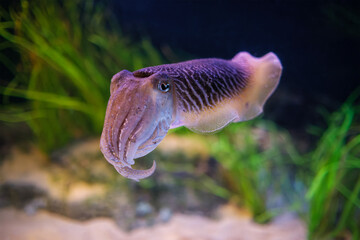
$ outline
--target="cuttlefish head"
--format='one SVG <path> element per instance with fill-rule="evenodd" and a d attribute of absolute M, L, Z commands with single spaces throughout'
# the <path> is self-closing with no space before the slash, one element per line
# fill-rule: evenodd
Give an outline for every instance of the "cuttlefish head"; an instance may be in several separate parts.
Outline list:
<path fill-rule="evenodd" d="M 156 147 L 165 136 L 173 119 L 175 97 L 173 81 L 165 73 L 161 72 L 144 77 L 136 77 L 129 71 L 123 70 L 112 77 L 110 89 L 111 95 L 108 103 L 103 130 L 100 142 L 100 148 L 108 162 L 112 164 L 120 174 L 135 181 L 150 176 L 155 171 L 156 165 L 155 161 L 150 169 L 144 170 L 137 170 L 130 167 L 135 163 L 134 159 L 144 156 L 156 148 Z"/>

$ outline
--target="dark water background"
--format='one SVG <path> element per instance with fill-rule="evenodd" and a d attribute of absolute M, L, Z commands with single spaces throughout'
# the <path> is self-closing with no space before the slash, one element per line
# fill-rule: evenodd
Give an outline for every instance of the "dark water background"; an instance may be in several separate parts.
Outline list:
<path fill-rule="evenodd" d="M 283 74 L 278 89 L 268 102 L 265 109 L 266 116 L 285 128 L 301 131 L 310 124 L 321 124 L 322 120 L 316 110 L 320 107 L 324 107 L 330 111 L 337 109 L 352 91 L 359 87 L 360 77 L 360 1 L 287 1 L 283 0 L 253 1 L 228 1 L 214 0 L 204 1 L 176 0 L 172 1 L 162 0 L 110 0 L 104 5 L 109 6 L 108 10 L 115 15 L 125 35 L 136 41 L 145 37 L 151 40 L 153 44 L 167 56 L 169 62 L 174 62 L 194 58 L 216 57 L 230 59 L 239 51 L 247 51 L 256 56 L 261 56 L 270 51 L 276 52 L 283 64 Z M 6 85 L 13 77 L 5 67 L 0 64 L 0 85 Z M 5 1 L 0 4 L 5 8 L 20 5 L 17 1 Z M 5 50 L 4 54 L 11 59 L 17 59 L 17 54 L 11 50 Z"/>
<path fill-rule="evenodd" d="M 359 84 L 360 78 L 360 6 L 359 1 L 220 1 L 190 1 L 140 0 L 136 1 L 125 0 L 121 1 L 113 1 L 114 10 L 125 33 L 134 37 L 141 36 L 149 36 L 155 45 L 160 48 L 167 46 L 173 49 L 179 49 L 199 58 L 213 57 L 232 58 L 238 51 L 247 51 L 256 56 L 260 56 L 270 51 L 275 52 L 281 60 L 284 68 L 281 82 L 275 95 L 268 103 L 266 115 L 284 127 L 301 128 L 316 121 L 316 108 L 321 105 L 331 110 L 336 109 Z"/>

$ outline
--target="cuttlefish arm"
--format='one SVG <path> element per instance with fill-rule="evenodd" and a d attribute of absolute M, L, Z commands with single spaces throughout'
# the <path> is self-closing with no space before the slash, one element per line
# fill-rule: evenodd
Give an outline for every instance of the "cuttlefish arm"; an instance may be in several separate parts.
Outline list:
<path fill-rule="evenodd" d="M 153 161 L 152 167 L 146 170 L 137 170 L 130 167 L 122 166 L 123 167 L 114 166 L 117 171 L 123 176 L 127 178 L 132 179 L 136 181 L 138 181 L 141 179 L 146 178 L 152 175 L 154 172 L 156 168 L 156 163 L 157 162 Z"/>
<path fill-rule="evenodd" d="M 100 148 L 105 157 L 116 169 L 120 174 L 126 177 L 137 181 L 140 179 L 150 176 L 155 170 L 156 166 L 155 161 L 149 170 L 136 170 L 131 167 L 134 163 L 134 159 L 145 155 L 154 149 L 165 136 L 170 126 L 172 119 L 174 101 L 173 94 L 174 89 L 171 88 L 172 80 L 165 74 L 159 73 L 145 79 L 139 78 L 134 78 L 131 72 L 124 70 L 112 77 L 111 90 L 111 95 L 108 104 L 106 113 L 104 126 L 100 142 Z"/>
<path fill-rule="evenodd" d="M 172 64 L 161 65 L 138 70 L 133 73 L 124 70 L 114 76 L 111 85 L 111 95 L 107 109 L 100 147 L 106 159 L 115 166 L 116 170 L 125 177 L 137 180 L 150 176 L 155 170 L 156 165 L 154 160 L 152 167 L 147 170 L 137 170 L 130 168 L 134 163 L 133 159 L 144 156 L 153 150 L 165 136 L 169 128 L 184 126 L 196 132 L 205 133 L 213 132 L 221 129 L 231 122 L 237 122 L 249 120 L 261 114 L 266 101 L 277 87 L 281 75 L 282 67 L 280 62 L 275 54 L 269 53 L 260 58 L 256 58 L 245 52 L 240 52 L 232 60 L 214 59 L 201 59 Z"/>

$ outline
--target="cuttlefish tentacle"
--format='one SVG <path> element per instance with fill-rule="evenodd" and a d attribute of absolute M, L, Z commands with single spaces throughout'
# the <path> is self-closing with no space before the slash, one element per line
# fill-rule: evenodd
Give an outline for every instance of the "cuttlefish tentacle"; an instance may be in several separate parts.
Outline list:
<path fill-rule="evenodd" d="M 141 179 L 146 178 L 152 175 L 154 172 L 156 168 L 156 163 L 157 162 L 153 161 L 152 167 L 146 170 L 140 170 L 134 169 L 130 167 L 124 166 L 125 167 L 114 166 L 118 173 L 127 178 L 132 179 L 136 181 L 138 181 Z"/>
<path fill-rule="evenodd" d="M 221 129 L 231 122 L 237 122 L 249 120 L 257 116 L 263 111 L 263 107 L 266 101 L 277 87 L 282 69 L 281 63 L 274 53 L 269 53 L 259 59 L 246 52 L 240 52 L 232 60 L 215 59 L 201 59 L 172 64 L 168 64 L 150 67 L 131 72 L 124 70 L 113 76 L 111 83 L 111 96 L 108 104 L 100 146 L 105 157 L 116 169 L 123 176 L 136 180 L 150 176 L 154 171 L 156 166 L 155 161 L 150 169 L 144 170 L 137 170 L 130 168 L 134 163 L 134 159 L 144 156 L 153 150 L 165 136 L 170 128 L 184 126 L 196 132 L 205 133 L 213 132 Z"/>
<path fill-rule="evenodd" d="M 156 147 L 165 136 L 167 133 L 170 127 L 170 123 L 171 119 L 167 118 L 169 119 L 164 119 L 160 120 L 158 125 L 153 132 L 153 134 L 140 145 L 137 150 L 136 154 L 134 158 L 138 158 L 144 156 L 156 148 Z"/>
<path fill-rule="evenodd" d="M 152 167 L 146 170 L 136 170 L 131 167 L 134 163 L 134 158 L 138 157 L 140 151 L 142 157 L 154 149 L 144 149 L 138 150 L 141 145 L 151 143 L 156 146 L 166 134 L 170 127 L 173 110 L 173 98 L 171 94 L 165 94 L 162 92 L 158 91 L 158 84 L 168 84 L 171 80 L 167 79 L 166 75 L 159 73 L 152 76 L 147 81 L 143 79 L 136 79 L 132 81 L 124 81 L 124 77 L 129 77 L 129 71 L 119 73 L 112 78 L 111 95 L 107 109 L 104 127 L 102 134 L 100 146 L 105 157 L 116 169 L 120 174 L 126 177 L 137 181 L 150 175 L 155 171 L 156 165 L 154 162 Z M 166 132 L 159 134 L 158 128 L 166 129 Z"/>

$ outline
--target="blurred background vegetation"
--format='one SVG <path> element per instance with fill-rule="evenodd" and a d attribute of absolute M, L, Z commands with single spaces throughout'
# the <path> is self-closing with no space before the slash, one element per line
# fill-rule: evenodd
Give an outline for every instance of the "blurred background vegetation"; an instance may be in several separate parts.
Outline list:
<path fill-rule="evenodd" d="M 3 95 L 19 97 L 29 100 L 19 108 L 9 104 L 4 105 L 6 111 L 1 114 L 1 119 L 8 121 L 27 121 L 44 150 L 49 151 L 64 144 L 74 137 L 78 137 L 84 134 L 97 134 L 101 133 L 107 101 L 109 94 L 109 78 L 120 69 L 138 69 L 144 67 L 144 63 L 154 65 L 163 63 L 161 57 L 148 40 L 144 39 L 140 42 L 134 43 L 124 37 L 116 23 L 101 4 L 94 5 L 93 1 L 69 1 L 61 2 L 53 1 L 47 5 L 45 0 L 33 5 L 27 1 L 21 1 L 21 10 L 8 12 L 3 9 L 1 13 L 2 20 L 0 34 L 3 38 L 2 48 L 12 47 L 17 49 L 22 63 L 17 65 L 9 60 L 5 54 L 1 55 L 2 62 L 8 66 L 15 76 L 13 81 L 6 88 L 2 88 Z M 4 103 L 10 101 L 5 98 Z"/>
<path fill-rule="evenodd" d="M 112 75 L 125 68 L 131 71 L 144 67 L 166 63 L 170 60 L 146 38 L 134 40 L 123 34 L 119 25 L 105 2 L 82 1 L 78 0 L 54 1 L 36 1 L 36 5 L 26 0 L 22 0 L 17 6 L 0 9 L 0 61 L 13 76 L 12 80 L 0 86 L 1 100 L 0 119 L 3 126 L 16 123 L 25 123 L 29 126 L 38 145 L 49 154 L 63 146 L 70 145 L 76 140 L 100 135 L 109 93 L 109 85 Z M 187 188 L 200 189 L 249 211 L 256 222 L 265 223 L 281 213 L 290 211 L 298 214 L 307 222 L 309 239 L 327 239 L 340 238 L 349 234 L 355 239 L 360 239 L 360 122 L 359 115 L 360 107 L 358 103 L 359 91 L 354 91 L 337 111 L 329 112 L 320 106 L 319 117 L 324 120 L 322 126 L 308 125 L 305 132 L 314 140 L 304 148 L 298 147 L 302 144 L 301 139 L 294 138 L 288 131 L 269 119 L 259 118 L 249 122 L 231 125 L 215 135 L 199 136 L 183 128 L 174 130 L 169 134 L 183 138 L 194 139 L 206 146 L 210 158 L 205 159 L 207 170 L 201 171 L 192 178 L 186 177 L 180 179 Z M 176 169 L 182 168 L 184 176 L 192 175 L 197 171 L 199 163 L 183 160 L 184 156 L 175 158 L 166 156 L 160 165 L 160 170 L 176 175 Z M 141 181 L 137 187 L 151 191 L 160 191 L 156 178 Z M 111 184 L 129 186 L 125 180 L 103 179 L 90 178 L 86 181 L 107 181 Z M 7 50 L 17 53 L 15 59 L 8 55 Z M 211 166 L 215 166 L 216 170 L 211 170 Z M 183 55 L 178 58 L 185 60 Z"/>

